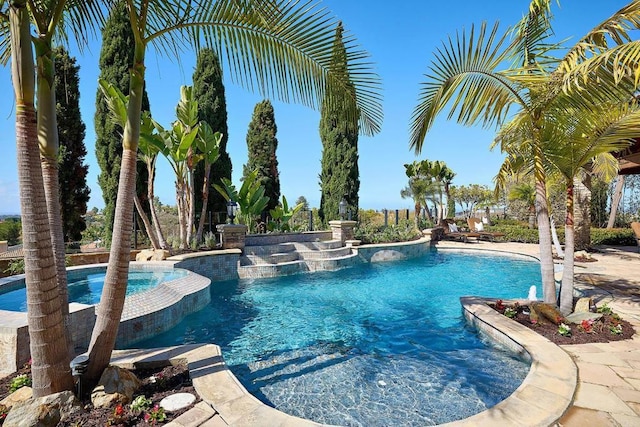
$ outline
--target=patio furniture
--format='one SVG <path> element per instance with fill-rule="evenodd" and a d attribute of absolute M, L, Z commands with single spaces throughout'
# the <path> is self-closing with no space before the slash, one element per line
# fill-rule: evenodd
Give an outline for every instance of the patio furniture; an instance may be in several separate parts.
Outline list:
<path fill-rule="evenodd" d="M 482 238 L 489 240 L 493 242 L 496 238 L 500 238 L 505 236 L 505 234 L 500 232 L 493 232 L 484 230 L 484 226 L 483 222 L 479 219 L 474 217 L 470 217 L 466 220 L 469 226 L 469 229 L 479 234 L 481 239 Z"/>
<path fill-rule="evenodd" d="M 458 240 L 467 243 L 469 238 L 473 238 L 477 240 L 480 236 L 480 234 L 472 231 L 462 231 L 457 228 L 457 226 L 453 220 L 447 219 L 443 219 L 441 223 L 444 233 L 444 238 L 450 240 Z"/>

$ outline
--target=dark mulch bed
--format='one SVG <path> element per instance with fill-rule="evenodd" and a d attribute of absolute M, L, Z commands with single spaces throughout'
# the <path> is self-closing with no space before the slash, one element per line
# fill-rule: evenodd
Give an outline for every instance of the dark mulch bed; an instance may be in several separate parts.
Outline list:
<path fill-rule="evenodd" d="M 93 408 L 90 398 L 82 401 L 85 411 L 74 414 L 59 426 L 75 426 L 102 427 L 107 425 L 114 426 L 139 426 L 162 425 L 168 423 L 186 411 L 191 407 L 171 413 L 165 413 L 166 420 L 153 424 L 151 420 L 145 422 L 145 412 L 135 412 L 131 410 L 130 405 L 122 405 L 122 408 Z M 134 396 L 143 395 L 152 401 L 151 407 L 158 405 L 163 398 L 169 395 L 182 392 L 191 393 L 196 396 L 196 403 L 201 401 L 193 386 L 186 365 L 164 367 L 160 369 L 134 371 L 137 377 L 143 381 L 143 385 Z M 30 374 L 30 367 L 27 365 L 14 374 L 4 378 L 0 378 L 0 401 L 8 395 L 11 381 L 17 374 Z"/>
<path fill-rule="evenodd" d="M 603 317 L 592 324 L 579 325 L 563 322 L 570 327 L 571 332 L 570 336 L 560 335 L 558 325 L 543 320 L 536 322 L 532 322 L 529 315 L 530 310 L 527 305 L 521 305 L 505 304 L 504 308 L 498 309 L 494 303 L 489 305 L 504 315 L 505 308 L 509 308 L 515 309 L 517 315 L 512 319 L 545 337 L 556 344 L 561 345 L 571 344 L 602 343 L 631 339 L 635 332 L 632 325 L 628 322 L 620 318 L 614 313 L 603 313 Z M 622 332 L 617 334 L 611 332 L 611 328 L 618 328 L 620 324 Z"/>

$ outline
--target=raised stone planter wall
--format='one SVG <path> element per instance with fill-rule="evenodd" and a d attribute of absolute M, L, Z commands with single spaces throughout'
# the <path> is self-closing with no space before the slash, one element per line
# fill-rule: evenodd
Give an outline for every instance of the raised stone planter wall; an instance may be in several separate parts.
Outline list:
<path fill-rule="evenodd" d="M 333 239 L 331 231 L 315 231 L 313 232 L 287 233 L 252 234 L 246 236 L 245 244 L 248 246 L 262 246 L 273 245 L 292 242 L 305 242 L 324 241 Z"/>

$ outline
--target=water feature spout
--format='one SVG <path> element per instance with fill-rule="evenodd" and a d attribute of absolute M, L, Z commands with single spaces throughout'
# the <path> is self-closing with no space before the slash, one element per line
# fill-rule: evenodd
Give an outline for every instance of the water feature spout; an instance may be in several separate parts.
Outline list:
<path fill-rule="evenodd" d="M 527 299 L 531 301 L 535 301 L 537 300 L 536 291 L 536 286 L 534 285 L 532 285 L 529 290 L 528 296 Z"/>

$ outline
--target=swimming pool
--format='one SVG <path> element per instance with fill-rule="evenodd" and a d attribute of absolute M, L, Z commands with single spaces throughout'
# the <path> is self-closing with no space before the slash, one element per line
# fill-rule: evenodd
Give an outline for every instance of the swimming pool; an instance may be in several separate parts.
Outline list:
<path fill-rule="evenodd" d="M 67 271 L 68 281 L 69 302 L 74 302 L 91 305 L 99 302 L 106 273 L 106 267 L 91 267 Z M 138 268 L 131 266 L 128 277 L 127 295 L 135 294 L 154 287 L 163 282 L 185 277 L 189 272 L 183 269 L 163 268 Z M 27 312 L 26 299 L 26 289 L 22 280 L 20 287 L 12 286 L 10 290 L 4 292 L 0 291 L 0 310 Z"/>
<path fill-rule="evenodd" d="M 275 279 L 231 281 L 212 285 L 212 301 L 208 307 L 190 316 L 171 330 L 135 346 L 152 347 L 210 341 L 221 346 L 227 364 L 247 389 L 264 402 L 284 412 L 323 423 L 341 425 L 434 425 L 467 417 L 491 407 L 512 393 L 528 373 L 529 364 L 513 358 L 511 353 L 491 347 L 474 331 L 468 328 L 462 318 L 459 297 L 465 295 L 498 296 L 502 298 L 526 297 L 529 287 L 540 281 L 537 262 L 513 258 L 438 252 L 434 250 L 424 257 L 400 262 L 368 264 L 335 272 L 292 276 Z"/>

